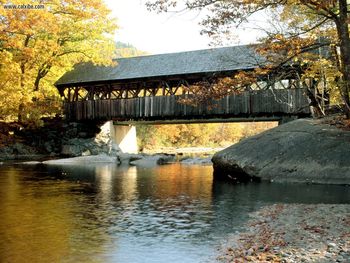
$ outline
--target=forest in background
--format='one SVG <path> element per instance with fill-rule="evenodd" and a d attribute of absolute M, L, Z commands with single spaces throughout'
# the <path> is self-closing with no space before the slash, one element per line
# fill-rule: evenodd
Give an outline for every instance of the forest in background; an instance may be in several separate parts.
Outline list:
<path fill-rule="evenodd" d="M 159 149 L 163 147 L 189 147 L 193 146 L 200 147 L 226 147 L 238 142 L 245 138 L 262 132 L 268 129 L 271 129 L 279 124 L 276 122 L 250 122 L 248 123 L 220 123 L 198 124 L 179 124 L 157 125 L 137 125 L 137 129 L 138 145 L 141 150 L 150 150 Z"/>
<path fill-rule="evenodd" d="M 128 43 L 125 43 L 118 41 L 114 44 L 116 48 L 114 57 L 117 58 L 123 58 L 140 56 L 144 55 L 148 55 L 148 53 L 138 49 L 132 45 Z"/>

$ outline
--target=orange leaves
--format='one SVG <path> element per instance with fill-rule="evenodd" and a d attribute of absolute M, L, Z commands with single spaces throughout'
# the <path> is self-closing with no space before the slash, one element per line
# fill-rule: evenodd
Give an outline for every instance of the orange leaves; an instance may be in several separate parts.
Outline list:
<path fill-rule="evenodd" d="M 313 9 L 320 12 L 329 10 L 328 11 L 330 12 L 337 7 L 338 1 L 339 0 L 300 0 L 300 3 L 306 5 L 313 7 Z"/>
<path fill-rule="evenodd" d="M 242 71 L 237 73 L 231 77 L 224 77 L 217 80 L 211 80 L 199 82 L 189 86 L 182 86 L 185 93 L 194 94 L 195 96 L 184 98 L 179 101 L 185 104 L 197 106 L 203 104 L 207 105 L 210 108 L 215 106 L 215 101 L 213 100 L 218 100 L 228 95 L 240 93 L 245 90 L 246 86 L 250 86 L 257 81 L 257 76 L 255 72 L 244 72 Z"/>
<path fill-rule="evenodd" d="M 308 59 L 314 50 L 317 46 L 317 41 L 313 38 L 289 37 L 282 36 L 281 34 L 271 35 L 268 39 L 265 39 L 264 43 L 257 48 L 257 52 L 264 56 L 271 64 L 271 66 L 276 65 L 282 65 L 290 62 L 297 61 L 303 63 L 304 60 Z"/>

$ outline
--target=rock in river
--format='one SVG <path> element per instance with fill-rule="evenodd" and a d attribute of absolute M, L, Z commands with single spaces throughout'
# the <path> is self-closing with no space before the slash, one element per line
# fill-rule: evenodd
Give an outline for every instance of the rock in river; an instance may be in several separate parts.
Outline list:
<path fill-rule="evenodd" d="M 214 166 L 215 176 L 219 178 L 229 178 L 241 181 L 245 181 L 255 179 L 282 182 L 300 182 L 330 184 L 350 184 L 350 132 L 342 130 L 327 124 L 322 124 L 320 120 L 304 119 L 300 119 L 277 127 L 252 137 L 246 139 L 226 149 L 215 154 L 212 159 Z"/>

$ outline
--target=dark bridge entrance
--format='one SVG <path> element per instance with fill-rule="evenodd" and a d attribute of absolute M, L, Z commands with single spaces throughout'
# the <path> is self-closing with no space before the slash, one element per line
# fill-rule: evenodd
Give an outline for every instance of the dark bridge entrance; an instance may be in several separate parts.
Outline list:
<path fill-rule="evenodd" d="M 56 84 L 61 95 L 65 97 L 65 114 L 67 119 L 77 121 L 100 120 L 113 120 L 115 124 L 148 121 L 193 121 L 198 122 L 210 119 L 240 119 L 256 121 L 260 119 L 280 119 L 284 117 L 301 117 L 310 116 L 310 108 L 305 92 L 306 88 L 312 89 L 313 80 L 303 81 L 297 78 L 297 74 L 292 74 L 290 69 L 286 67 L 284 77 L 268 76 L 261 79 L 244 87 L 244 91 L 239 94 L 230 95 L 218 101 L 213 102 L 214 106 L 200 105 L 195 107 L 179 103 L 179 99 L 196 96 L 195 91 L 191 91 L 191 85 L 202 81 L 212 83 L 223 77 L 232 77 L 236 73 L 242 71 L 251 71 L 267 63 L 264 59 L 255 52 L 254 46 L 237 46 L 230 47 L 177 53 L 118 59 L 116 66 L 107 67 L 95 66 L 88 64 L 77 65 L 74 70 L 65 74 Z"/>

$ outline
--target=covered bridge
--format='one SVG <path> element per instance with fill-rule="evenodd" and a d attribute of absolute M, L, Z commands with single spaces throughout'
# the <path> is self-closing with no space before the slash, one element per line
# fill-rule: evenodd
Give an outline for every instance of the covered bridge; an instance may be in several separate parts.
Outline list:
<path fill-rule="evenodd" d="M 291 74 L 286 74 L 283 79 L 269 76 L 247 86 L 244 92 L 228 96 L 216 102 L 216 106 L 209 108 L 205 104 L 195 107 L 179 103 L 178 100 L 187 96 L 195 96 L 189 87 L 193 84 L 204 81 L 214 82 L 223 77 L 232 76 L 239 71 L 250 71 L 266 64 L 266 60 L 255 52 L 255 46 L 245 45 L 185 52 L 117 59 L 115 66 L 95 66 L 89 63 L 80 64 L 61 78 L 55 84 L 61 94 L 65 99 L 65 114 L 68 119 L 80 121 L 89 120 L 110 120 L 127 122 L 150 121 L 168 121 L 181 120 L 203 121 L 207 119 L 236 119 L 279 118 L 285 116 L 306 116 L 310 114 L 308 103 L 303 87 L 307 83 L 302 83 Z"/>

